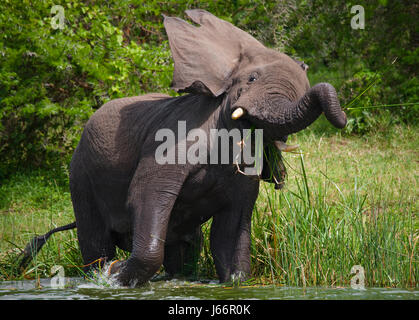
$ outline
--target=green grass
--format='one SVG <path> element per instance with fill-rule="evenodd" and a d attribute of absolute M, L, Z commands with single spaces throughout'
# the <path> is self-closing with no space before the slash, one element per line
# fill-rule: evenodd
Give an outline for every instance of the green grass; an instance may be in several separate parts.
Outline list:
<path fill-rule="evenodd" d="M 417 287 L 419 276 L 418 264 L 419 260 L 418 245 L 419 234 L 418 203 L 418 129 L 408 127 L 393 127 L 364 136 L 343 136 L 320 122 L 316 126 L 290 138 L 290 144 L 300 143 L 300 153 L 284 154 L 288 173 L 285 189 L 276 192 L 271 184 L 262 183 L 258 200 L 254 209 L 252 231 L 252 275 L 256 282 L 296 286 L 349 286 L 351 277 L 350 271 L 353 265 L 361 265 L 365 270 L 366 286 Z M 74 218 L 71 203 L 66 169 L 62 168 L 53 171 L 19 172 L 0 185 L 0 280 L 22 279 L 23 275 L 17 268 L 14 262 L 18 253 L 35 234 L 42 234 L 54 227 L 72 222 Z M 52 265 L 64 265 L 66 276 L 81 275 L 80 267 L 83 263 L 79 252 L 75 230 L 54 234 L 24 273 L 26 278 L 49 277 Z M 198 265 L 198 277 L 205 278 L 215 276 L 208 240 L 210 225 L 210 221 L 203 226 L 206 241 Z M 126 253 L 119 251 L 119 257 L 127 257 Z"/>
<path fill-rule="evenodd" d="M 18 253 L 35 234 L 43 234 L 55 227 L 72 222 L 74 218 L 65 170 L 60 170 L 23 172 L 19 172 L 3 183 L 0 188 L 0 279 L 7 280 L 21 279 L 23 275 L 16 265 L 16 258 Z M 51 237 L 39 254 L 26 270 L 25 277 L 30 278 L 41 276 L 48 276 L 53 265 L 61 265 L 66 266 L 70 264 L 81 265 L 82 261 L 78 247 L 75 229 L 64 232 L 58 233 Z M 66 268 L 66 275 L 70 276 L 78 274 L 75 268 Z"/>

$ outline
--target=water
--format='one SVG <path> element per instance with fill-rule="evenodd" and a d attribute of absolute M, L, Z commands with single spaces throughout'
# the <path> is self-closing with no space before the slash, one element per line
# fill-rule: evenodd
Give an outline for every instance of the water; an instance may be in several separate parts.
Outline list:
<path fill-rule="evenodd" d="M 367 288 L 363 291 L 349 288 L 333 288 L 311 287 L 306 288 L 277 286 L 246 286 L 234 288 L 219 285 L 214 282 L 192 282 L 179 280 L 161 281 L 153 281 L 140 288 L 126 288 L 118 287 L 108 281 L 103 282 L 99 281 L 93 283 L 81 278 L 65 278 L 65 287 L 61 289 L 51 286 L 51 279 L 40 279 L 40 288 L 34 280 L 0 282 L 0 300 L 8 299 L 17 300 L 29 299 L 34 300 L 86 300 L 90 299 L 145 300 L 173 300 L 218 299 L 227 300 L 231 299 L 290 300 L 311 300 L 315 299 L 328 300 L 419 300 L 419 290 L 413 290 L 389 288 Z"/>

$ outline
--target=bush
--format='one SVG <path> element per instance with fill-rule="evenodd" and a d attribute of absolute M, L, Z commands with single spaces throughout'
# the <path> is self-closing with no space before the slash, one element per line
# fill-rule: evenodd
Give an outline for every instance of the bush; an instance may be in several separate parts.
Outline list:
<path fill-rule="evenodd" d="M 288 0 L 284 2 L 239 0 L 229 2 L 197 1 L 192 4 L 189 0 L 160 2 L 154 1 L 99 0 L 94 2 L 77 0 L 71 2 L 46 0 L 2 0 L 0 4 L 0 154 L 0 179 L 21 167 L 48 167 L 67 164 L 78 141 L 84 124 L 93 112 L 110 99 L 155 91 L 176 94 L 169 90 L 173 67 L 161 14 L 184 17 L 184 10 L 192 7 L 205 9 L 247 31 L 266 44 L 307 62 L 310 66 L 309 75 L 313 80 L 332 82 L 344 103 L 348 103 L 366 88 L 374 78 L 378 77 L 376 83 L 351 106 L 361 108 L 348 110 L 349 122 L 347 132 L 363 133 L 379 125 L 400 122 L 417 124 L 417 120 L 419 89 L 417 73 L 419 61 L 419 51 L 415 37 L 417 29 L 417 6 L 411 2 L 361 1 L 366 13 L 366 30 L 351 30 L 350 25 L 352 4 L 342 2 L 331 5 L 329 1 Z M 64 29 L 54 29 L 51 24 L 55 14 L 51 12 L 52 5 L 61 4 L 65 10 Z M 382 111 L 368 107 L 385 104 L 399 105 Z"/>
<path fill-rule="evenodd" d="M 121 17 L 116 18 L 111 14 L 113 10 L 99 5 L 88 6 L 82 0 L 65 5 L 65 29 L 52 29 L 50 9 L 53 5 L 53 1 L 5 1 L 0 4 L 1 31 L 0 40 L 0 100 L 1 106 L 0 121 L 0 152 L 2 159 L 0 166 L 0 179 L 22 165 L 48 166 L 69 162 L 69 157 L 77 144 L 84 124 L 93 112 L 104 103 L 112 99 L 129 95 L 138 95 L 151 91 L 167 92 L 170 84 L 172 68 L 167 40 L 154 44 L 134 42 L 136 36 L 129 33 L 129 25 L 123 30 L 117 24 L 124 24 Z"/>
<path fill-rule="evenodd" d="M 417 72 L 419 68 L 419 50 L 417 45 L 418 13 L 415 3 L 407 1 L 389 1 L 383 0 L 348 2 L 337 2 L 333 4 L 326 0 L 320 0 L 315 2 L 299 1 L 298 9 L 293 12 L 289 21 L 298 27 L 303 20 L 302 31 L 295 34 L 287 45 L 301 55 L 302 59 L 309 64 L 316 80 L 321 78 L 317 75 L 322 74 L 322 81 L 329 81 L 336 87 L 344 106 L 362 93 L 362 97 L 358 98 L 351 107 L 360 109 L 351 109 L 347 111 L 349 124 L 345 131 L 352 133 L 363 133 L 372 130 L 385 128 L 389 123 L 401 123 L 417 125 L 419 106 L 419 90 Z M 353 15 L 349 12 L 354 4 L 363 5 L 365 12 L 365 29 L 351 29 L 350 24 Z M 374 86 L 369 86 L 374 80 Z"/>

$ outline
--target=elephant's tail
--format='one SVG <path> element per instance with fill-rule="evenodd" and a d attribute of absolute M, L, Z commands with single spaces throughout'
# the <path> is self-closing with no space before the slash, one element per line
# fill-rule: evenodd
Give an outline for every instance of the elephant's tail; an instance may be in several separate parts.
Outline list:
<path fill-rule="evenodd" d="M 26 268 L 27 266 L 37 254 L 52 234 L 56 232 L 63 231 L 76 228 L 76 222 L 75 222 L 53 229 L 43 235 L 34 237 L 26 246 L 20 256 L 19 269 Z"/>

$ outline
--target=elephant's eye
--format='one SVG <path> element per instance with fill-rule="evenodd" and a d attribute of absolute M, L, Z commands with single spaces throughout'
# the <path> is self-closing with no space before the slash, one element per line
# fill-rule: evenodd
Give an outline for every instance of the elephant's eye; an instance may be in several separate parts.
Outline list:
<path fill-rule="evenodd" d="M 253 73 L 249 76 L 248 82 L 250 83 L 253 82 L 257 80 L 257 74 Z"/>

